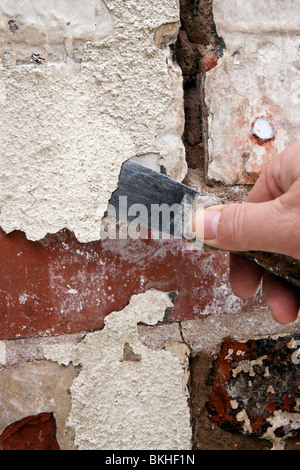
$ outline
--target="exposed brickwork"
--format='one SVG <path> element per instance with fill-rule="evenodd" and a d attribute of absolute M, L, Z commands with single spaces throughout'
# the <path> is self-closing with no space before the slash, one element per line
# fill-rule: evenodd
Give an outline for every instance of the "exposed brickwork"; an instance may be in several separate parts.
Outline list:
<path fill-rule="evenodd" d="M 300 435 L 299 403 L 300 395 L 300 371 L 297 356 L 300 334 L 276 339 L 267 338 L 242 342 L 230 341 L 223 343 L 221 350 L 212 370 L 212 392 L 207 407 L 211 421 L 224 429 L 274 441 Z"/>
<path fill-rule="evenodd" d="M 217 35 L 213 14 L 213 0 L 180 0 L 181 26 L 175 46 L 175 57 L 182 71 L 183 79 L 184 97 L 185 125 L 183 137 L 186 153 L 186 158 L 188 166 L 188 173 L 184 182 L 188 185 L 207 193 L 212 192 L 226 199 L 241 199 L 248 191 L 247 187 L 240 186 L 239 190 L 231 191 L 231 188 L 226 188 L 216 182 L 212 184 L 207 178 L 207 171 L 208 165 L 206 148 L 208 131 L 207 122 L 207 111 L 205 101 L 205 91 L 204 86 L 205 74 L 217 65 L 219 59 L 223 54 L 226 46 L 222 38 Z"/>
<path fill-rule="evenodd" d="M 2 450 L 59 450 L 59 446 L 56 439 L 56 427 L 55 420 L 52 413 L 41 413 L 35 416 L 29 416 L 11 424 L 1 433 L 0 440 Z"/>
<path fill-rule="evenodd" d="M 256 303 L 252 301 L 242 301 L 232 296 L 228 282 L 228 265 L 227 254 L 222 253 L 185 250 L 182 241 L 142 240 L 108 240 L 83 244 L 78 242 L 74 236 L 68 232 L 50 236 L 46 240 L 39 242 L 31 242 L 20 232 L 6 234 L 0 232 L 0 306 L 1 310 L 0 329 L 0 339 L 8 339 L 38 335 L 49 335 L 87 331 L 103 327 L 103 320 L 107 314 L 125 307 L 133 294 L 152 288 L 175 293 L 176 300 L 173 311 L 166 312 L 166 320 L 181 320 L 221 312 L 230 314 L 248 309 Z"/>
<path fill-rule="evenodd" d="M 193 439 L 192 446 L 194 450 L 269 450 L 272 446 L 269 442 L 258 438 L 254 436 L 246 436 L 238 432 L 232 432 L 227 430 L 213 422 L 209 418 L 206 405 L 210 397 L 210 387 L 208 382 L 212 360 L 210 355 L 201 353 L 191 359 L 190 364 L 190 399 L 191 421 L 193 433 Z"/>

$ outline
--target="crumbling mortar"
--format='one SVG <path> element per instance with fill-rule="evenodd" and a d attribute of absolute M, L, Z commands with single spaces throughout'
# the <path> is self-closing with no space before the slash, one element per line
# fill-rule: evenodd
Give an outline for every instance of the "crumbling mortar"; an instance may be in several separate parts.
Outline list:
<path fill-rule="evenodd" d="M 179 321 L 178 323 L 180 335 L 183 343 L 188 347 L 189 347 L 189 346 L 185 340 L 183 335 L 182 326 L 181 322 Z"/>
<path fill-rule="evenodd" d="M 180 12 L 181 26 L 178 34 L 178 38 L 174 46 L 174 56 L 182 70 L 183 78 L 185 122 L 183 141 L 185 147 L 188 170 L 184 183 L 200 191 L 207 193 L 213 193 L 226 200 L 240 200 L 245 198 L 249 191 L 250 185 L 234 185 L 234 191 L 220 181 L 208 180 L 207 176 L 208 158 L 207 144 L 208 136 L 208 114 L 205 99 L 205 82 L 206 72 L 217 65 L 218 59 L 222 57 L 226 46 L 223 38 L 218 35 L 213 17 L 212 0 L 180 0 Z"/>

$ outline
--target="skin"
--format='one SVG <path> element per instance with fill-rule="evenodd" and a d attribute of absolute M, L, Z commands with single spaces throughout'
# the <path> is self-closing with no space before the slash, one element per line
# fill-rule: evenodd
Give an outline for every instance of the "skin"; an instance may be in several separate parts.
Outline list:
<path fill-rule="evenodd" d="M 210 207 L 204 211 L 204 234 L 197 234 L 208 245 L 226 250 L 243 251 L 253 250 L 266 251 L 284 254 L 300 260 L 300 141 L 294 143 L 281 153 L 274 157 L 265 167 L 249 194 L 245 203 L 239 203 L 221 206 Z M 249 298 L 254 296 L 261 282 L 264 300 L 270 308 L 274 317 L 279 323 L 286 324 L 296 320 L 300 305 L 300 294 L 298 290 L 288 285 L 260 267 L 255 263 L 239 255 L 230 254 L 230 281 L 233 292 L 240 298 Z M 195 218 L 202 216 L 196 213 Z"/>

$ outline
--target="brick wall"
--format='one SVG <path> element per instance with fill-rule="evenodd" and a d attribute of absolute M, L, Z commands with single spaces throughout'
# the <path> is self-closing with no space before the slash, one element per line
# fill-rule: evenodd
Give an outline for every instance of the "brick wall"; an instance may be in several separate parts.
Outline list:
<path fill-rule="evenodd" d="M 298 117 L 291 104 L 298 101 L 298 2 L 285 9 L 279 0 L 247 3 L 202 0 L 119 2 L 114 0 L 87 2 L 85 15 L 81 14 L 82 3 L 70 0 L 60 8 L 49 2 L 41 2 L 41 10 L 16 8 L 0 1 L 2 14 L 0 54 L 3 77 L 0 87 L 2 153 L 1 157 L 0 308 L 0 443 L 3 450 L 12 449 L 233 449 L 299 448 L 299 320 L 290 325 L 276 324 L 258 292 L 254 299 L 240 300 L 232 294 L 228 280 L 228 253 L 196 250 L 182 241 L 155 239 L 146 231 L 136 239 L 103 239 L 99 236 L 109 198 L 115 188 L 122 162 L 131 157 L 200 191 L 231 201 L 244 199 L 266 161 L 300 135 Z M 252 131 L 257 118 L 266 118 L 274 134 L 263 142 Z"/>

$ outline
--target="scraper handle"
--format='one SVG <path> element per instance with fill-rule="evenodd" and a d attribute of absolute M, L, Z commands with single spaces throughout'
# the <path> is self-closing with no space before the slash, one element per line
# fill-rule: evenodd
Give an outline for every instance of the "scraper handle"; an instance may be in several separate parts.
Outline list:
<path fill-rule="evenodd" d="M 235 253 L 246 257 L 254 261 L 271 273 L 279 277 L 300 289 L 300 261 L 286 255 L 268 252 L 256 251 L 248 251 L 246 252 L 237 252 Z M 227 204 L 231 203 L 210 195 L 206 196 L 200 195 L 199 200 L 204 203 L 205 208 L 210 206 L 223 204 Z M 209 250 L 213 248 L 205 245 L 202 247 Z"/>
<path fill-rule="evenodd" d="M 300 289 L 300 260 L 295 259 L 286 255 L 268 252 L 256 251 L 239 252 L 231 251 L 231 252 L 245 257 L 254 261 L 259 265 L 271 273 Z M 226 251 L 217 248 L 209 246 L 204 244 L 203 248 L 207 250 L 218 251 Z"/>
<path fill-rule="evenodd" d="M 297 287 L 300 288 L 300 261 L 288 256 L 274 253 L 253 251 L 247 252 L 240 252 L 236 254 L 242 255 L 254 261 L 261 266 L 270 272 Z"/>

